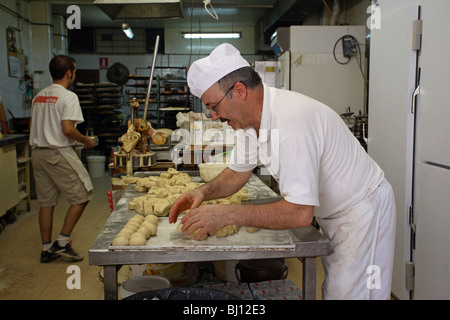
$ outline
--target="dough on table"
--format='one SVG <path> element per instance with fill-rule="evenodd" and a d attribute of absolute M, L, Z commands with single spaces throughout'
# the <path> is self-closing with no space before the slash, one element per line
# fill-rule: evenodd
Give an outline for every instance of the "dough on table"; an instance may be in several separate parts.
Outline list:
<path fill-rule="evenodd" d="M 143 192 L 147 191 L 147 187 L 143 186 L 137 186 L 133 189 L 137 192 Z"/>
<path fill-rule="evenodd" d="M 129 241 L 129 245 L 132 246 L 145 246 L 147 241 L 148 240 L 144 237 L 136 236 L 135 237 L 131 237 Z"/>
<path fill-rule="evenodd" d="M 209 233 L 209 235 L 213 235 L 217 237 L 223 237 L 231 235 L 238 232 L 239 230 L 239 226 L 237 225 L 229 225 L 220 229 L 215 232 Z"/>
<path fill-rule="evenodd" d="M 144 199 L 143 202 L 143 212 L 145 216 L 151 215 L 154 214 L 153 203 L 154 201 L 151 199 Z"/>
<path fill-rule="evenodd" d="M 112 244 L 114 246 L 128 246 L 129 242 L 130 241 L 126 238 L 122 236 L 116 236 L 113 241 Z"/>
<path fill-rule="evenodd" d="M 208 236 L 208 234 L 206 234 L 199 239 L 193 239 L 200 230 L 200 228 L 199 228 L 195 230 L 190 234 L 186 236 L 192 239 L 201 241 L 206 239 Z M 181 223 L 179 223 L 176 228 L 176 231 L 182 233 L 184 233 L 181 230 L 183 226 Z"/>
<path fill-rule="evenodd" d="M 126 224 L 126 226 L 133 226 L 137 228 L 139 228 L 140 224 L 139 222 L 131 220 L 129 220 Z"/>
<path fill-rule="evenodd" d="M 154 225 L 148 222 L 144 222 L 136 232 L 138 232 L 142 233 L 146 236 L 147 240 L 150 236 L 155 235 L 156 235 L 157 229 L 158 228 Z"/>
<path fill-rule="evenodd" d="M 173 168 L 169 168 L 167 171 L 167 173 L 170 173 L 172 175 L 177 175 L 179 174 L 179 170 L 178 172 L 177 170 Z"/>
<path fill-rule="evenodd" d="M 116 235 L 118 236 L 120 235 L 127 238 L 128 239 L 130 238 L 131 234 L 133 234 L 135 231 L 129 228 L 122 228 L 122 230 Z"/>
<path fill-rule="evenodd" d="M 143 222 L 145 218 L 143 218 L 145 217 L 139 214 L 134 215 L 131 219 L 130 217 L 129 221 L 137 221 L 135 222 L 139 223 Z"/>
<path fill-rule="evenodd" d="M 144 235 L 147 240 L 149 238 L 151 234 L 151 230 L 150 229 L 146 227 L 141 225 L 137 231 L 136 232 L 136 233 L 140 233 Z"/>
<path fill-rule="evenodd" d="M 153 215 L 149 215 L 145 217 L 145 221 L 144 222 L 146 221 L 152 223 L 153 225 L 157 225 L 159 220 L 157 216 Z"/>
<path fill-rule="evenodd" d="M 156 235 L 157 231 L 157 225 L 154 224 L 148 221 L 144 221 L 141 225 L 140 229 L 141 228 L 143 228 L 147 229 L 150 236 L 155 235 Z"/>
<path fill-rule="evenodd" d="M 124 229 L 129 229 L 133 231 L 134 233 L 138 228 L 136 225 L 132 224 L 127 224 L 123 227 L 122 231 Z"/>
<path fill-rule="evenodd" d="M 156 216 L 166 216 L 169 214 L 171 207 L 171 203 L 165 198 L 161 199 L 157 199 L 159 200 L 155 202 L 154 207 L 154 212 Z"/>
<path fill-rule="evenodd" d="M 246 227 L 246 231 L 249 233 L 253 233 L 259 231 L 260 229 L 261 228 L 253 227 Z"/>

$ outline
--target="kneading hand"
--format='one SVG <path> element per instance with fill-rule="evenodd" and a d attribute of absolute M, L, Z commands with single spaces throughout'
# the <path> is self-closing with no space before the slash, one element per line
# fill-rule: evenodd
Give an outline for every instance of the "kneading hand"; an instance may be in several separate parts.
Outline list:
<path fill-rule="evenodd" d="M 233 206 L 221 204 L 214 205 L 206 205 L 190 210 L 182 219 L 180 223 L 184 225 L 181 231 L 188 235 L 195 231 L 195 230 L 200 229 L 196 235 L 194 239 L 199 239 L 206 234 L 216 231 L 228 225 L 232 224 L 230 220 L 230 214 L 232 209 L 233 211 Z"/>
<path fill-rule="evenodd" d="M 198 207 L 202 204 L 204 198 L 203 193 L 198 190 L 192 190 L 182 194 L 172 206 L 169 215 L 169 223 L 176 223 L 178 215 L 184 211 L 194 209 Z"/>

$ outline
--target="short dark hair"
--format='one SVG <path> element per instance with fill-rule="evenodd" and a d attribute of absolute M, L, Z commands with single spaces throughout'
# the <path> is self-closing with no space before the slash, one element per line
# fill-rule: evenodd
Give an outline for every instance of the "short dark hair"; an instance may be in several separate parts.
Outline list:
<path fill-rule="evenodd" d="M 238 82 L 240 82 L 249 88 L 254 89 L 258 87 L 262 86 L 262 82 L 261 78 L 257 72 L 253 68 L 249 67 L 243 67 L 232 72 L 222 78 L 218 82 L 219 86 L 226 92 L 229 88 Z"/>
<path fill-rule="evenodd" d="M 75 59 L 72 58 L 68 56 L 62 55 L 56 55 L 50 62 L 49 67 L 50 73 L 54 81 L 55 80 L 62 79 L 68 70 L 74 71 L 75 69 Z"/>

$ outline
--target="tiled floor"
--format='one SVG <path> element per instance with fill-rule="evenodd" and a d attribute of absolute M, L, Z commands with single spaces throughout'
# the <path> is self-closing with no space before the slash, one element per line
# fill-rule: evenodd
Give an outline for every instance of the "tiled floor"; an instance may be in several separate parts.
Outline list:
<path fill-rule="evenodd" d="M 27 212 L 25 202 L 19 203 L 17 222 L 8 225 L 0 235 L 0 300 L 61 300 L 94 300 L 103 299 L 103 284 L 99 278 L 100 267 L 89 265 L 88 251 L 104 224 L 110 212 L 106 191 L 111 189 L 110 177 L 106 175 L 102 178 L 93 178 L 94 190 L 94 199 L 90 202 L 72 234 L 73 247 L 84 256 L 84 260 L 75 263 L 59 258 L 49 263 L 43 264 L 39 262 L 41 245 L 38 222 L 38 213 L 39 207 L 36 200 L 31 201 L 31 211 Z M 54 212 L 53 230 L 54 240 L 59 233 L 68 205 L 67 201 L 62 196 Z M 301 288 L 301 270 L 302 264 L 296 259 L 287 259 L 286 262 L 289 268 L 289 278 Z M 67 282 L 72 273 L 67 268 L 72 265 L 79 265 L 81 276 L 80 289 L 68 289 Z M 321 300 L 321 292 L 320 288 L 323 280 L 323 269 L 318 258 L 317 283 L 317 298 Z"/>

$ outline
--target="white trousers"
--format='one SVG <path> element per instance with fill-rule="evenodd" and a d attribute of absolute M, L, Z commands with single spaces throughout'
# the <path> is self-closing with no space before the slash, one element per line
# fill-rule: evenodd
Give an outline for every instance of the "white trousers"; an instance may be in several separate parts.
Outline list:
<path fill-rule="evenodd" d="M 330 217 L 317 220 L 324 234 L 331 242 L 331 255 L 322 258 L 325 275 L 322 291 L 323 299 L 356 299 L 360 300 L 377 299 L 390 299 L 395 240 L 395 232 L 396 210 L 394 196 L 391 185 L 385 179 L 372 194 L 352 207 L 337 213 Z"/>

